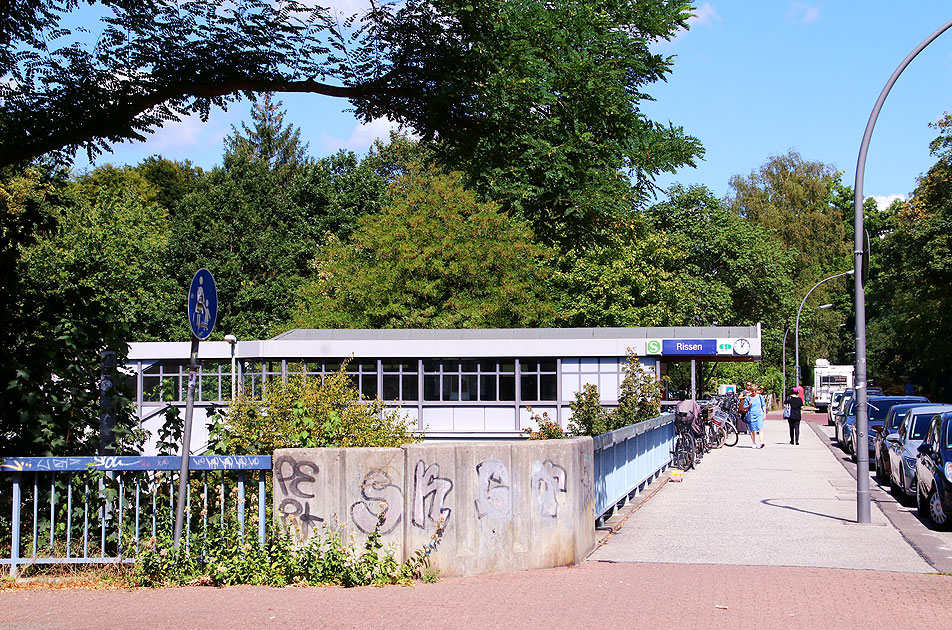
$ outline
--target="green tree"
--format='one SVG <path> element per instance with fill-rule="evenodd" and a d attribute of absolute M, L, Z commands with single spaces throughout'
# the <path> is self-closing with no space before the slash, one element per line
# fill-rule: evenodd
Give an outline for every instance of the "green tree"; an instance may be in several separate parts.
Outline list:
<path fill-rule="evenodd" d="M 306 152 L 308 144 L 300 141 L 300 129 L 293 126 L 286 126 L 284 122 L 285 111 L 281 109 L 282 101 L 274 101 L 271 93 L 265 93 L 259 98 L 253 99 L 252 115 L 253 127 L 248 127 L 244 122 L 240 131 L 233 127 L 233 133 L 225 139 L 226 159 L 264 160 L 275 174 L 278 182 L 284 186 L 307 161 Z"/>
<path fill-rule="evenodd" d="M 65 186 L 64 182 L 46 181 L 38 171 L 28 171 L 26 177 L 5 181 L 1 197 L 11 212 L 27 213 L 38 207 L 40 217 L 49 217 L 56 228 L 35 233 L 33 241 L 21 241 L 15 259 L 11 260 L 14 276 L 5 287 L 4 330 L 5 361 L 0 372 L 0 400 L 7 411 L 0 421 L 0 451 L 25 455 L 50 455 L 93 454 L 98 444 L 100 351 L 111 348 L 122 358 L 132 325 L 150 317 L 151 296 L 163 293 L 161 270 L 168 229 L 163 210 L 142 198 L 132 183 L 119 192 L 105 187 L 94 197 L 85 185 Z M 120 399 L 119 438 L 129 444 L 131 424 Z"/>
<path fill-rule="evenodd" d="M 162 124 L 195 113 L 207 120 L 210 110 L 256 92 L 305 92 L 348 99 L 362 122 L 386 116 L 414 130 L 426 140 L 439 139 L 445 164 L 466 172 L 476 188 L 527 219 L 546 241 L 587 235 L 583 227 L 590 219 L 630 210 L 629 174 L 642 194 L 658 173 L 692 163 L 702 150 L 698 141 L 670 123 L 662 124 L 647 119 L 638 104 L 651 98 L 646 88 L 671 72 L 672 58 L 651 52 L 651 45 L 687 27 L 690 3 L 674 0 L 632 2 L 563 0 L 541 3 L 530 0 L 413 0 L 373 3 L 360 21 L 346 20 L 342 27 L 326 8 L 309 8 L 292 0 L 246 0 L 238 6 L 206 0 L 184 3 L 171 0 L 101 0 L 93 5 L 103 15 L 99 37 L 64 27 L 78 4 L 35 0 L 13 12 L 0 14 L 0 30 L 6 46 L 0 59 L 0 110 L 0 165 L 20 164 L 47 153 L 65 156 L 82 147 L 93 155 L 120 141 L 139 140 Z"/>
<path fill-rule="evenodd" d="M 380 213 L 362 217 L 349 245 L 333 238 L 316 259 L 317 277 L 304 288 L 302 305 L 291 321 L 291 327 L 342 328 L 452 328 L 533 326 L 550 323 L 555 313 L 542 287 L 548 251 L 534 243 L 528 226 L 499 212 L 495 205 L 478 202 L 474 194 L 462 187 L 459 175 L 447 175 L 420 168 L 401 176 L 394 185 L 392 204 Z"/>
<path fill-rule="evenodd" d="M 948 115 L 932 125 L 939 133 L 929 147 L 937 162 L 921 177 L 912 196 L 895 217 L 892 231 L 883 239 L 880 272 L 871 278 L 867 290 L 875 309 L 870 315 L 868 333 L 870 348 L 871 374 L 880 374 L 898 385 L 910 380 L 940 400 L 947 398 L 952 391 L 952 379 L 947 368 L 948 357 L 952 349 L 952 301 L 948 289 L 952 280 L 952 149 L 952 116 Z"/>

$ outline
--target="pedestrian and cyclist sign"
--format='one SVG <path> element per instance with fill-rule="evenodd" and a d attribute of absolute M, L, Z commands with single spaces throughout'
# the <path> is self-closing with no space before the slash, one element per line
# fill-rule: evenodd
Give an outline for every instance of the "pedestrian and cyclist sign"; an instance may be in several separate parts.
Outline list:
<path fill-rule="evenodd" d="M 202 268 L 194 275 L 188 294 L 188 316 L 190 327 L 195 338 L 205 341 L 210 335 L 216 322 L 218 306 L 217 290 L 213 276 L 209 270 Z"/>

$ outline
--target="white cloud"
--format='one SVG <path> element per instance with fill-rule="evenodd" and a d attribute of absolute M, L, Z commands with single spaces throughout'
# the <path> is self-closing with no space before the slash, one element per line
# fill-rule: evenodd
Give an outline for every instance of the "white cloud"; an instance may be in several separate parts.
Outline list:
<path fill-rule="evenodd" d="M 722 20 L 714 7 L 709 3 L 705 3 L 697 8 L 694 16 L 688 20 L 688 24 L 692 28 L 696 26 L 705 26 L 710 27 L 716 22 L 721 22 Z"/>
<path fill-rule="evenodd" d="M 872 197 L 876 202 L 879 210 L 884 210 L 896 200 L 906 201 L 906 196 L 901 194 L 894 194 L 890 195 L 881 195 Z"/>
<path fill-rule="evenodd" d="M 795 1 L 791 3 L 789 15 L 794 21 L 806 24 L 811 24 L 819 19 L 820 15 L 819 6 Z"/>
<path fill-rule="evenodd" d="M 165 124 L 152 135 L 147 137 L 151 149 L 159 151 L 184 147 L 212 144 L 220 144 L 227 132 L 218 127 L 203 122 L 198 114 L 184 117 L 179 121 Z"/>
<path fill-rule="evenodd" d="M 324 135 L 322 137 L 322 141 L 327 151 L 336 151 L 341 149 L 356 151 L 368 150 L 375 140 L 379 139 L 384 142 L 389 142 L 390 130 L 399 131 L 399 125 L 387 118 L 378 118 L 366 124 L 359 124 L 354 127 L 349 137 L 345 139 Z"/>

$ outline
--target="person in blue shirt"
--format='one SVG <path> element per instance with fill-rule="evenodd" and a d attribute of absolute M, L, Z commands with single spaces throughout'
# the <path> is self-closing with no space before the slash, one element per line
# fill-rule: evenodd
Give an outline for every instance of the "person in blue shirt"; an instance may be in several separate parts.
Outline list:
<path fill-rule="evenodd" d="M 747 391 L 741 394 L 740 406 L 741 410 L 746 410 L 746 420 L 753 444 L 753 448 L 765 448 L 764 435 L 764 423 L 766 412 L 766 404 L 764 399 L 755 383 L 752 387 Z"/>

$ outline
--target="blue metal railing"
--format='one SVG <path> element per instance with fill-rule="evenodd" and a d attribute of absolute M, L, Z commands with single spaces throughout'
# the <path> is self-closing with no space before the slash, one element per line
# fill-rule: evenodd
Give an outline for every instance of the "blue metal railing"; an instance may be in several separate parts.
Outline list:
<path fill-rule="evenodd" d="M 631 425 L 594 437 L 595 516 L 597 521 L 641 490 L 663 471 L 670 463 L 675 438 L 674 415 L 669 413 L 650 420 Z"/>
<path fill-rule="evenodd" d="M 10 565 L 10 575 L 16 575 L 18 567 L 27 564 L 80 564 L 133 562 L 143 537 L 156 536 L 161 510 L 169 509 L 162 517 L 173 518 L 175 489 L 181 459 L 177 456 L 102 456 L 98 457 L 0 457 L 0 473 L 8 473 L 12 481 L 10 538 L 2 546 L 9 546 L 9 557 L 0 557 L 0 565 Z M 258 539 L 264 544 L 266 533 L 266 477 L 271 469 L 271 456 L 252 455 L 248 456 L 193 456 L 189 458 L 189 470 L 200 474 L 201 527 L 207 536 L 209 507 L 217 503 L 224 522 L 227 498 L 226 487 L 231 484 L 235 493 L 234 504 L 240 536 L 244 538 L 246 498 L 246 473 L 258 471 Z M 30 551 L 22 550 L 24 524 L 29 524 L 26 541 Z M 216 488 L 218 496 L 209 500 L 210 481 Z M 186 527 L 186 550 L 193 532 Z M 189 491 L 187 504 L 190 508 L 193 492 Z M 91 476 L 91 471 L 103 471 Z"/>

